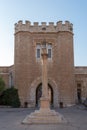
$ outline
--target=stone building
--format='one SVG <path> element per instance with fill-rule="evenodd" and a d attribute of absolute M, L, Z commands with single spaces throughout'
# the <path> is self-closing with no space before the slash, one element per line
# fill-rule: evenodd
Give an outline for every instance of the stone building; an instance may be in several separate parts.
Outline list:
<path fill-rule="evenodd" d="M 41 43 L 45 40 L 47 48 L 48 54 L 48 84 L 50 103 L 52 106 L 57 107 L 62 103 L 65 106 L 70 106 L 80 102 L 86 99 L 87 97 L 87 67 L 75 67 L 74 64 L 74 60 L 73 39 L 73 26 L 69 21 L 65 21 L 65 23 L 62 23 L 62 21 L 57 22 L 56 25 L 52 22 L 51 21 L 48 25 L 44 22 L 40 23 L 42 24 L 40 25 L 36 22 L 34 22 L 33 26 L 28 20 L 24 23 L 21 22 L 23 21 L 19 21 L 19 22 L 15 24 L 15 38 L 14 61 L 14 65 L 9 67 L 0 67 L 0 74 L 3 78 L 5 80 L 6 84 L 7 87 L 11 87 L 13 86 L 17 88 L 18 90 L 21 103 L 23 107 L 26 102 L 28 103 L 28 107 L 34 107 L 39 104 L 39 100 L 41 96 L 42 86 L 42 71 L 41 50 Z"/>

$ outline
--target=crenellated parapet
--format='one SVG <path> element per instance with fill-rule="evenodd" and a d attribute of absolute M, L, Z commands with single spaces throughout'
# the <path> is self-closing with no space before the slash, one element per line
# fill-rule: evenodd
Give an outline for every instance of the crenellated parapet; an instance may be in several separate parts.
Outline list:
<path fill-rule="evenodd" d="M 19 20 L 21 21 L 17 21 L 19 22 L 15 24 L 15 33 L 19 32 L 20 31 L 36 32 L 55 32 L 64 31 L 68 31 L 72 33 L 73 33 L 73 24 L 68 21 L 66 21 L 63 23 L 62 21 L 58 21 L 55 26 L 54 22 L 49 22 L 49 24 L 48 24 L 45 22 L 41 22 L 41 24 L 37 23 L 39 22 L 34 22 L 32 25 L 30 21 L 25 21 L 25 23 L 22 22 L 24 21 Z"/>

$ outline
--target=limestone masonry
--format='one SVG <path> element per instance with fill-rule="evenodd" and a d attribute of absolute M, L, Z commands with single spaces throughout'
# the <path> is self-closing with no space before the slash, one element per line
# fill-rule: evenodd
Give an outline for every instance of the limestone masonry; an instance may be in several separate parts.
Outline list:
<path fill-rule="evenodd" d="M 50 103 L 52 106 L 57 107 L 61 105 L 66 106 L 70 106 L 83 101 L 87 98 L 87 67 L 75 67 L 74 64 L 74 60 L 73 39 L 73 25 L 69 21 L 65 21 L 64 24 L 61 20 L 55 24 L 52 22 L 47 23 L 43 21 L 40 25 L 38 22 L 34 22 L 32 25 L 30 21 L 25 21 L 25 23 L 24 24 L 21 20 L 19 22 L 15 24 L 15 33 L 14 37 L 15 41 L 14 56 L 14 65 L 9 67 L 0 67 L 0 74 L 6 82 L 6 86 L 9 87 L 13 86 L 17 88 L 18 90 L 21 103 L 23 107 L 27 101 L 28 107 L 32 107 L 39 106 L 39 100 L 41 96 L 42 88 L 42 75 L 41 71 L 42 67 L 41 54 L 41 43 L 45 40 L 47 44 L 48 58 L 48 84 Z"/>

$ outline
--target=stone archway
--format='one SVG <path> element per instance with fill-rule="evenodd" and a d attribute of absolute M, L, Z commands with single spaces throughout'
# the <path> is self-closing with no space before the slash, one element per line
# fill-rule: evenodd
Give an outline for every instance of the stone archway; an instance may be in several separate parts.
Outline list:
<path fill-rule="evenodd" d="M 36 91 L 36 106 L 38 106 L 39 108 L 40 104 L 40 99 L 42 95 L 42 83 L 41 83 L 37 86 Z M 48 92 L 50 104 L 51 108 L 53 105 L 53 90 L 50 84 L 48 84 Z"/>
<path fill-rule="evenodd" d="M 27 99 L 28 102 L 30 107 L 35 107 L 36 103 L 36 90 L 39 84 L 42 83 L 41 77 L 38 77 L 37 79 L 33 81 L 30 88 L 29 89 Z M 56 83 L 53 79 L 49 78 L 48 80 L 48 84 L 52 87 L 53 91 L 53 105 L 54 107 L 58 107 L 58 94 L 59 96 L 58 91 L 58 87 Z"/>

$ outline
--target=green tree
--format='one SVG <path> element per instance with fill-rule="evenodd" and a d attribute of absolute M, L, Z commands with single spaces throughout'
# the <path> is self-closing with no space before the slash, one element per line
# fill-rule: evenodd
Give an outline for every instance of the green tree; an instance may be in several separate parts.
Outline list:
<path fill-rule="evenodd" d="M 20 107 L 20 102 L 18 94 L 18 90 L 15 88 L 9 88 L 5 90 L 4 90 L 1 96 L 1 104 L 3 105 L 15 107 Z"/>
<path fill-rule="evenodd" d="M 0 78 L 0 95 L 1 95 L 5 88 L 5 83 L 3 79 L 2 78 L 1 76 Z"/>

